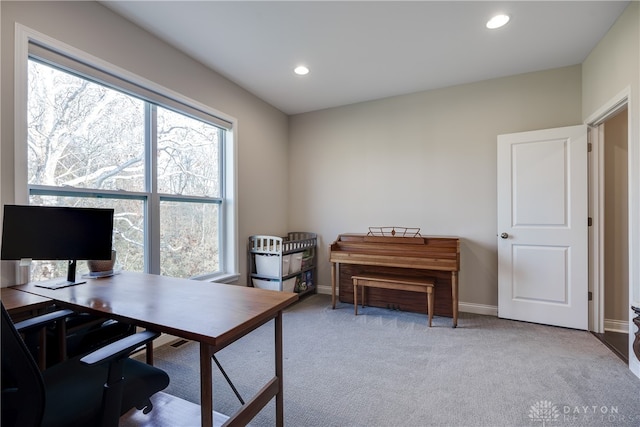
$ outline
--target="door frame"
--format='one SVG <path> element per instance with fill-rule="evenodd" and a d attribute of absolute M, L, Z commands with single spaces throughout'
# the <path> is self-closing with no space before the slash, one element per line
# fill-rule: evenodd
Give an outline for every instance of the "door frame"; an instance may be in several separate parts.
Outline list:
<path fill-rule="evenodd" d="M 628 87 L 586 119 L 585 123 L 589 128 L 589 141 L 592 145 L 589 160 L 589 216 L 593 219 L 589 232 L 589 290 L 592 294 L 592 299 L 589 303 L 589 330 L 598 333 L 604 333 L 604 130 L 601 125 L 627 107 L 627 114 L 630 115 L 629 101 L 631 89 Z M 633 284 L 631 252 L 629 249 L 629 284 L 628 295 L 631 302 Z M 631 181 L 633 175 L 629 172 L 628 200 L 631 201 L 631 192 L 633 188 Z M 627 126 L 629 146 L 631 145 L 632 137 L 631 119 Z M 632 241 L 632 227 L 628 227 L 629 245 Z M 631 171 L 632 151 L 630 148 L 629 153 L 629 171 Z M 633 218 L 631 210 L 631 203 L 629 203 L 629 221 Z"/>

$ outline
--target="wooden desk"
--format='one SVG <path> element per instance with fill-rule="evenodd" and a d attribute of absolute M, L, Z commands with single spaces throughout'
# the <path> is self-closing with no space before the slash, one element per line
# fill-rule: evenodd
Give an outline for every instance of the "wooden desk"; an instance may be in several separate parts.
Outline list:
<path fill-rule="evenodd" d="M 24 292 L 9 287 L 0 288 L 0 298 L 11 317 L 13 322 L 16 322 L 40 313 L 53 304 L 53 301 L 49 298 L 44 297 Z"/>
<path fill-rule="evenodd" d="M 46 312 L 49 307 L 53 306 L 54 302 L 51 299 L 19 291 L 9 287 L 0 288 L 0 297 L 7 311 L 11 318 L 12 322 L 16 323 Z M 46 366 L 46 333 L 44 330 L 39 332 L 39 353 L 37 359 L 37 363 L 41 370 L 44 370 Z M 64 342 L 61 338 L 59 343 Z"/>
<path fill-rule="evenodd" d="M 276 425 L 282 426 L 284 422 L 283 407 L 282 322 L 282 310 L 297 300 L 297 294 L 182 279 L 139 273 L 125 272 L 108 278 L 88 279 L 85 284 L 54 290 L 37 287 L 32 283 L 12 288 L 51 299 L 62 306 L 136 324 L 149 329 L 200 342 L 201 398 L 201 425 L 208 427 L 213 425 L 212 355 L 270 320 L 275 319 L 275 375 L 252 400 L 248 401 L 237 413 L 231 416 L 226 425 L 246 425 L 274 396 L 276 400 Z"/>

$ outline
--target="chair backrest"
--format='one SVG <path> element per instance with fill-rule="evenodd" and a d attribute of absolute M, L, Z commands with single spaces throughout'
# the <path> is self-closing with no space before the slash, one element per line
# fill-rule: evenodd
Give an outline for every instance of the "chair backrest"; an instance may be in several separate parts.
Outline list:
<path fill-rule="evenodd" d="M 1 386 L 2 390 L 1 399 L 2 404 L 1 413 L 1 425 L 5 427 L 18 426 L 24 427 L 39 426 L 43 416 L 45 405 L 45 389 L 43 379 L 37 364 L 13 324 L 3 304 L 1 304 L 2 313 L 1 326 Z"/>

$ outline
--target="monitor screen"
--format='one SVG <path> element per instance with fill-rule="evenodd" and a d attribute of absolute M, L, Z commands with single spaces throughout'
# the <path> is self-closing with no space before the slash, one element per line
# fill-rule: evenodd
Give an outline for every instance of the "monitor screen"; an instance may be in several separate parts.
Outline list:
<path fill-rule="evenodd" d="M 4 210 L 1 253 L 1 260 L 18 260 L 28 258 L 35 260 L 107 260 L 111 258 L 114 209 L 77 208 L 63 207 L 5 205 Z"/>

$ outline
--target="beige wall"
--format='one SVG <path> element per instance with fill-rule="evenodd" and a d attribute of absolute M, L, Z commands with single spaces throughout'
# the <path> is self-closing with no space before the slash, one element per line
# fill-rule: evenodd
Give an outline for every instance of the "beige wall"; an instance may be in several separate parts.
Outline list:
<path fill-rule="evenodd" d="M 461 303 L 497 307 L 496 184 L 496 138 L 498 134 L 581 124 L 581 67 L 574 66 L 430 91 L 293 116 L 290 120 L 290 227 L 295 229 L 316 231 L 320 236 L 319 285 L 330 285 L 328 246 L 341 232 L 367 232 L 368 226 L 398 226 L 419 227 L 424 235 L 456 235 L 462 237 L 460 284 Z"/>
<path fill-rule="evenodd" d="M 244 282 L 246 258 L 244 251 L 246 239 L 250 234 L 263 233 L 281 234 L 287 231 L 287 190 L 288 168 L 287 158 L 288 118 L 281 112 L 234 84 L 95 2 L 15 2 L 1 1 L 2 54 L 1 85 L 2 118 L 1 123 L 1 161 L 1 203 L 14 202 L 14 96 L 13 70 L 14 66 L 14 27 L 18 23 L 65 43 L 237 119 L 238 152 L 239 259 Z"/>
<path fill-rule="evenodd" d="M 605 36 L 588 56 L 583 63 L 582 95 L 583 99 L 582 108 L 583 118 L 586 119 L 626 88 L 631 86 L 633 95 L 637 95 L 640 76 L 638 68 L 640 35 L 640 2 L 632 2 Z"/>

